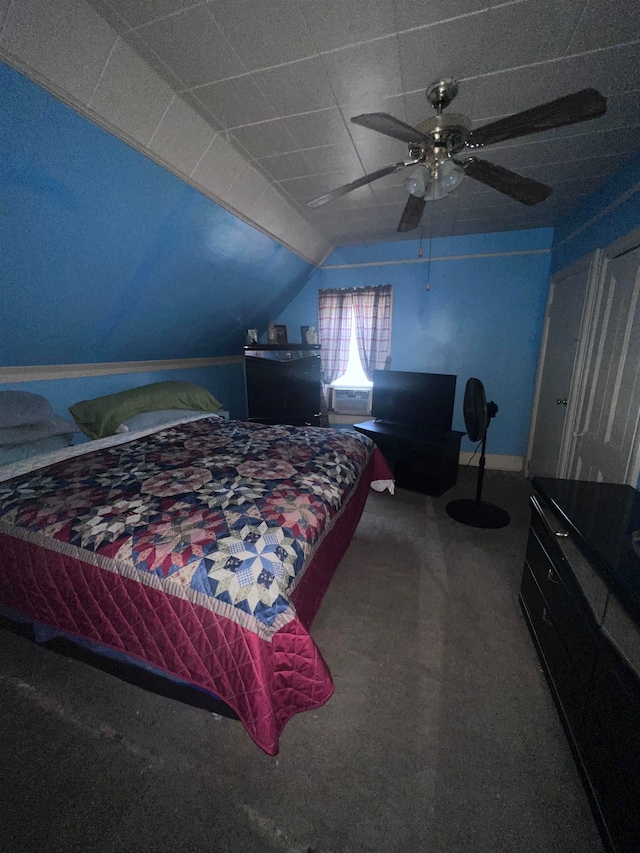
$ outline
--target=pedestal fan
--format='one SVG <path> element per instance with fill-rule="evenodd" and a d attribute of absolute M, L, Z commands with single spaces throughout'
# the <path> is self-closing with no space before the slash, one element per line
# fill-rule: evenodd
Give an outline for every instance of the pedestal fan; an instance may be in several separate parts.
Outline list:
<path fill-rule="evenodd" d="M 468 436 L 472 442 L 482 441 L 476 492 L 475 499 L 460 499 L 449 502 L 446 506 L 447 514 L 455 520 L 467 525 L 479 528 L 494 529 L 505 527 L 510 523 L 510 516 L 506 511 L 497 506 L 481 500 L 485 464 L 485 455 L 487 431 L 491 420 L 498 413 L 498 407 L 492 400 L 487 404 L 483 383 L 478 378 L 470 378 L 466 385 L 463 406 L 463 415 Z"/>

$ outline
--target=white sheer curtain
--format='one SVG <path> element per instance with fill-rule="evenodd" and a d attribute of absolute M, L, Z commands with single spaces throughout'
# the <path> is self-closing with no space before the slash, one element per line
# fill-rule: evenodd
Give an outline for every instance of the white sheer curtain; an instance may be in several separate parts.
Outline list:
<path fill-rule="evenodd" d="M 390 352 L 392 301 L 392 285 L 373 287 L 319 290 L 319 335 L 323 372 L 323 384 L 329 385 L 344 373 L 348 365 L 351 324 L 354 323 L 359 355 L 366 376 L 371 380 L 374 369 L 385 369 Z"/>

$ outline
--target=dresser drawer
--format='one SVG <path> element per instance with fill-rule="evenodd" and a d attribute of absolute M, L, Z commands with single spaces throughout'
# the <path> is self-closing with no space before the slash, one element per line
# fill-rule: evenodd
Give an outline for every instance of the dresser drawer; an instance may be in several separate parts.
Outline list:
<path fill-rule="evenodd" d="M 640 799 L 636 791 L 631 788 L 625 775 L 621 774 L 616 758 L 609 745 L 607 737 L 611 728 L 610 723 L 604 729 L 591 708 L 587 707 L 578 740 L 578 748 L 610 840 L 616 853 L 637 853 L 640 849 Z"/>
<path fill-rule="evenodd" d="M 589 696 L 589 702 L 601 726 L 606 729 L 606 739 L 617 763 L 640 804 L 640 679 L 629 664 L 603 633 L 598 644 L 598 654 Z"/>
<path fill-rule="evenodd" d="M 568 656 L 552 618 L 548 607 L 529 567 L 525 563 L 521 589 L 521 602 L 531 630 L 543 660 L 543 665 L 550 680 L 558 701 L 562 708 L 569 727 L 575 732 L 580 723 L 585 703 L 585 691 Z"/>
<path fill-rule="evenodd" d="M 578 606 L 573 595 L 569 593 L 563 578 L 555 565 L 551 561 L 539 538 L 536 530 L 531 528 L 527 547 L 526 560 L 536 580 L 557 629 L 569 655 L 585 684 L 589 681 L 595 657 L 593 637 L 597 625 L 585 609 Z"/>

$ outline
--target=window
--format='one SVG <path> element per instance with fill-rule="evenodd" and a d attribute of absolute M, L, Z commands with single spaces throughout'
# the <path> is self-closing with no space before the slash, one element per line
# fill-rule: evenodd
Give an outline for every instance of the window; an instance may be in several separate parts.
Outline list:
<path fill-rule="evenodd" d="M 392 295 L 392 285 L 385 286 L 341 289 L 328 289 L 319 291 L 319 339 L 321 347 L 323 382 L 326 386 L 337 385 L 343 388 L 369 388 L 374 370 L 387 367 L 390 349 Z"/>
<path fill-rule="evenodd" d="M 373 384 L 371 380 L 365 374 L 359 354 L 354 320 L 352 315 L 347 368 L 344 373 L 331 383 L 331 387 L 336 388 L 361 389 L 367 389 L 372 388 Z"/>

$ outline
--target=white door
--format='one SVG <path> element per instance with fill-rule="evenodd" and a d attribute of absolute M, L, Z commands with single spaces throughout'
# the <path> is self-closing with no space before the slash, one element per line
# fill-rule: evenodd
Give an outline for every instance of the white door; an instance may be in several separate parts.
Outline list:
<path fill-rule="evenodd" d="M 573 479 L 606 481 L 636 485 L 639 433 L 638 429 L 640 405 L 640 247 L 617 258 L 606 261 L 603 267 L 594 313 L 584 386 L 585 390 L 576 422 L 577 428 L 568 476 Z"/>
<path fill-rule="evenodd" d="M 552 278 L 550 288 L 542 347 L 540 375 L 538 383 L 535 420 L 528 472 L 529 476 L 562 476 L 563 449 L 575 404 L 576 389 L 573 383 L 586 302 L 593 265 L 597 260 L 594 255 L 588 262 L 573 266 L 569 271 L 560 273 Z"/>

